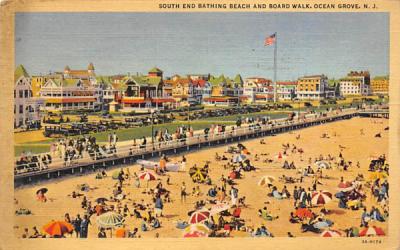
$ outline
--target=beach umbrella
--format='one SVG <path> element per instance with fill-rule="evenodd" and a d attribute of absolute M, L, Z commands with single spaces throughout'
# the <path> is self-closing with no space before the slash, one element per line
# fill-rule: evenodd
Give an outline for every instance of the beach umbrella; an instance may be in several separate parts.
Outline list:
<path fill-rule="evenodd" d="M 237 154 L 235 155 L 234 155 L 232 160 L 234 163 L 238 163 L 244 161 L 246 158 L 246 156 L 242 154 Z"/>
<path fill-rule="evenodd" d="M 197 224 L 192 224 L 185 228 L 184 231 L 185 234 L 189 234 L 196 233 L 196 232 L 204 235 L 208 235 L 208 234 L 210 230 L 207 226 L 201 223 L 195 223 Z"/>
<path fill-rule="evenodd" d="M 218 203 L 216 204 L 212 206 L 211 206 L 210 210 L 210 214 L 212 215 L 217 214 L 221 212 L 229 209 L 231 207 L 228 204 L 224 203 Z"/>
<path fill-rule="evenodd" d="M 119 169 L 118 171 L 114 171 L 112 175 L 112 179 L 117 180 L 118 180 L 120 173 Z"/>
<path fill-rule="evenodd" d="M 43 194 L 47 192 L 49 190 L 46 188 L 42 188 L 38 190 L 37 189 L 36 194 L 42 193 Z"/>
<path fill-rule="evenodd" d="M 229 174 L 229 178 L 232 179 L 236 179 L 237 177 L 237 175 L 235 171 L 233 171 Z"/>
<path fill-rule="evenodd" d="M 199 179 L 200 181 L 204 181 L 207 175 L 207 173 L 203 170 L 199 168 L 191 168 L 189 171 L 189 175 L 190 175 L 192 179 Z"/>
<path fill-rule="evenodd" d="M 200 232 L 194 231 L 196 232 L 186 233 L 185 233 L 183 237 L 186 238 L 197 238 L 204 237 L 208 237 L 208 234 L 204 234 Z"/>
<path fill-rule="evenodd" d="M 208 211 L 196 211 L 194 212 L 193 212 L 189 220 L 189 223 L 192 224 L 200 223 L 201 222 L 209 219 L 210 215 L 210 212 Z"/>
<path fill-rule="evenodd" d="M 323 237 L 341 237 L 341 233 L 339 231 L 335 230 L 324 230 L 326 231 L 322 232 L 320 236 Z"/>
<path fill-rule="evenodd" d="M 327 203 L 332 200 L 332 194 L 330 192 L 326 191 L 316 191 L 318 192 L 313 192 L 312 195 L 311 203 L 314 205 L 323 205 Z"/>
<path fill-rule="evenodd" d="M 48 234 L 52 236 L 61 236 L 65 234 L 66 233 L 70 233 L 72 232 L 74 228 L 73 225 L 67 222 L 63 221 L 52 221 L 47 224 L 43 226 L 43 231 Z"/>
<path fill-rule="evenodd" d="M 314 218 L 314 215 L 312 211 L 306 208 L 299 208 L 295 211 L 294 215 L 302 219 L 307 218 Z"/>
<path fill-rule="evenodd" d="M 147 172 L 144 172 L 140 174 L 139 173 L 139 178 L 145 180 L 149 181 L 154 180 L 156 180 L 156 178 L 154 174 L 150 172 L 146 171 Z"/>
<path fill-rule="evenodd" d="M 275 177 L 271 176 L 263 176 L 258 183 L 259 186 L 265 186 L 269 184 L 271 184 L 275 181 Z"/>
<path fill-rule="evenodd" d="M 322 168 L 328 169 L 330 168 L 330 164 L 326 161 L 317 161 L 315 164 L 317 167 Z"/>
<path fill-rule="evenodd" d="M 382 228 L 381 228 L 374 226 L 370 226 L 363 229 L 359 232 L 359 236 L 363 237 L 368 236 L 384 236 L 385 234 Z"/>
<path fill-rule="evenodd" d="M 113 228 L 119 226 L 121 226 L 124 222 L 125 218 L 124 220 L 123 216 L 115 212 L 111 211 L 109 212 L 107 212 L 100 215 L 96 218 L 97 225 L 101 228 Z"/>
<path fill-rule="evenodd" d="M 338 184 L 338 188 L 345 189 L 343 188 L 348 188 L 352 186 L 352 183 L 347 181 L 345 182 L 341 182 Z"/>

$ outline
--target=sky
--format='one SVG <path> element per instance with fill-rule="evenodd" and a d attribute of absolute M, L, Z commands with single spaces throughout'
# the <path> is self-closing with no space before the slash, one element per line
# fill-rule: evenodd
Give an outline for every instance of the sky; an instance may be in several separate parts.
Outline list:
<path fill-rule="evenodd" d="M 86 69 L 89 63 L 93 62 L 98 75 L 147 73 L 150 68 L 156 66 L 164 71 L 164 76 L 209 73 L 216 75 L 222 74 L 232 77 L 239 73 L 244 77 L 256 76 L 273 78 L 273 62 L 274 50 L 273 46 L 264 46 L 264 39 L 277 31 L 277 80 L 294 80 L 301 76 L 315 74 L 324 74 L 331 78 L 339 78 L 354 70 L 369 70 L 372 76 L 389 74 L 389 15 L 385 13 L 218 13 L 130 13 L 16 13 L 15 18 L 15 41 L 16 65 L 23 64 L 30 75 L 44 74 L 54 71 L 62 71 L 67 64 L 72 69 Z"/>

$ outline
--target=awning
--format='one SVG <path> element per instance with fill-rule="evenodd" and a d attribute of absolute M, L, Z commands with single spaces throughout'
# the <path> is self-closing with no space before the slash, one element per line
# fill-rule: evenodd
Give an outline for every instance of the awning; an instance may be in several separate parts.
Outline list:
<path fill-rule="evenodd" d="M 77 103 L 90 102 L 94 102 L 97 100 L 94 98 L 52 98 L 45 101 L 48 103 Z"/>
<path fill-rule="evenodd" d="M 122 103 L 127 104 L 136 104 L 145 103 L 145 100 L 143 99 L 122 99 Z"/>

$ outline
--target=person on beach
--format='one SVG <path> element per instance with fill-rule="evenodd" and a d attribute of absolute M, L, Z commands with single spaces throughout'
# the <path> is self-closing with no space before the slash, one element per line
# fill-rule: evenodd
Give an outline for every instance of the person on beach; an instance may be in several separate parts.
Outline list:
<path fill-rule="evenodd" d="M 182 182 L 181 191 L 181 202 L 186 202 L 186 198 L 187 194 L 186 191 L 186 187 L 185 182 Z"/>
<path fill-rule="evenodd" d="M 85 214 L 84 217 L 81 222 L 80 227 L 80 238 L 87 238 L 88 234 L 88 228 L 89 224 L 91 224 L 90 220 L 88 219 L 88 215 Z"/>

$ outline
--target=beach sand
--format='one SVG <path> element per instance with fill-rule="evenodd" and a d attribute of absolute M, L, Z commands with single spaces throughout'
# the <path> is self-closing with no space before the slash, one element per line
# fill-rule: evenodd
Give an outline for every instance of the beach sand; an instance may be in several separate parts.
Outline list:
<path fill-rule="evenodd" d="M 338 191 L 337 186 L 342 175 L 346 181 L 351 181 L 361 172 L 367 179 L 369 175 L 368 168 L 370 157 L 388 153 L 388 131 L 383 129 L 388 126 L 388 119 L 372 119 L 355 117 L 349 120 L 340 121 L 264 138 L 266 144 L 261 145 L 258 138 L 242 142 L 251 152 L 250 158 L 257 171 L 245 172 L 242 179 L 236 180 L 239 191 L 239 197 L 246 196 L 247 208 L 243 208 L 241 216 L 245 221 L 247 226 L 257 227 L 264 225 L 276 236 L 286 236 L 289 231 L 295 236 L 320 236 L 313 233 L 301 233 L 300 224 L 291 224 L 288 220 L 290 212 L 293 211 L 293 199 L 277 200 L 267 196 L 268 189 L 256 185 L 263 175 L 270 175 L 276 178 L 283 175 L 298 177 L 296 170 L 282 170 L 283 160 L 278 160 L 277 156 L 282 150 L 282 143 L 294 144 L 305 151 L 302 157 L 305 161 L 300 161 L 299 153 L 289 154 L 286 158 L 289 162 L 294 161 L 297 168 L 308 167 L 308 157 L 316 158 L 321 154 L 325 156 L 329 155 L 338 156 L 340 151 L 339 145 L 344 147 L 342 153 L 345 159 L 353 162 L 353 167 L 346 172 L 335 169 L 323 170 L 323 175 L 329 175 L 330 179 L 322 179 L 318 189 L 330 191 L 333 195 Z M 95 204 L 94 200 L 99 197 L 108 197 L 112 195 L 113 186 L 116 182 L 110 177 L 99 180 L 95 179 L 94 174 L 58 180 L 37 185 L 19 188 L 15 190 L 16 208 L 26 208 L 31 210 L 33 215 L 15 216 L 15 233 L 17 237 L 21 236 L 24 228 L 28 228 L 31 234 L 33 226 L 37 226 L 39 230 L 48 222 L 52 220 L 63 220 L 67 211 L 73 219 L 78 213 L 82 216 L 84 212 L 80 207 L 81 198 L 74 199 L 67 196 L 75 189 L 78 184 L 86 183 L 97 188 L 88 192 L 82 192 Z M 169 173 L 171 185 L 166 184 L 166 176 L 160 176 L 164 187 L 171 191 L 172 203 L 164 203 L 164 217 L 160 219 L 162 227 L 158 229 L 139 233 L 143 237 L 154 237 L 157 232 L 160 237 L 182 237 L 182 230 L 176 229 L 174 221 L 179 219 L 188 220 L 188 211 L 193 210 L 195 201 L 201 199 L 207 199 L 206 193 L 210 187 L 204 184 L 197 184 L 192 182 L 188 172 Z M 225 152 L 229 145 L 225 145 L 220 147 L 210 148 L 186 154 L 187 162 L 187 170 L 193 165 L 203 166 L 206 161 L 210 161 L 210 175 L 214 184 L 221 185 L 220 177 L 223 173 L 226 177 L 230 171 L 223 168 L 226 161 L 215 161 L 214 156 L 217 151 L 219 155 L 232 156 Z M 354 226 L 360 226 L 360 218 L 362 210 L 355 211 L 338 208 L 338 200 L 334 198 L 325 207 L 333 212 L 326 217 L 334 222 L 332 228 L 341 230 Z M 143 198 L 147 203 L 151 203 L 151 195 L 141 194 L 146 185 L 142 180 L 140 189 L 135 188 L 132 179 L 125 182 L 123 189 L 133 201 L 139 202 Z M 188 196 L 186 203 L 180 203 L 180 187 L 184 180 L 190 193 L 192 188 L 199 185 L 203 194 L 199 197 Z M 311 186 L 312 177 L 304 178 L 304 183 L 286 184 L 276 181 L 279 192 L 285 184 L 291 194 L 295 185 L 307 188 Z M 272 221 L 265 221 L 257 215 L 257 210 L 264 207 L 280 218 Z M 49 189 L 47 196 L 49 201 L 42 203 L 36 200 L 35 191 L 44 186 Z M 92 224 L 89 228 L 89 238 L 97 237 L 96 215 L 91 218 Z M 140 226 L 140 220 L 128 216 L 126 222 L 128 230 Z M 376 203 L 371 197 L 370 191 L 365 188 L 368 197 L 364 203 L 369 211 Z M 387 232 L 387 222 L 373 222 Z M 139 172 L 139 166 L 133 165 L 129 167 L 130 173 Z M 232 235 L 236 237 L 248 236 L 247 233 L 234 231 Z M 181 160 L 181 155 L 169 156 L 172 162 Z M 264 158 L 273 158 L 275 163 L 263 163 Z M 154 188 L 158 181 L 151 181 L 149 187 Z M 262 158 L 258 161 L 253 160 L 255 153 Z M 321 138 L 322 133 L 328 133 L 330 138 Z M 107 171 L 109 176 L 119 168 Z M 380 131 L 382 138 L 373 137 Z M 311 209 L 317 213 L 322 207 Z M 359 160 L 361 168 L 355 167 Z M 362 128 L 365 135 L 359 135 Z M 270 154 L 262 157 L 261 154 Z M 300 139 L 295 138 L 300 134 Z"/>

